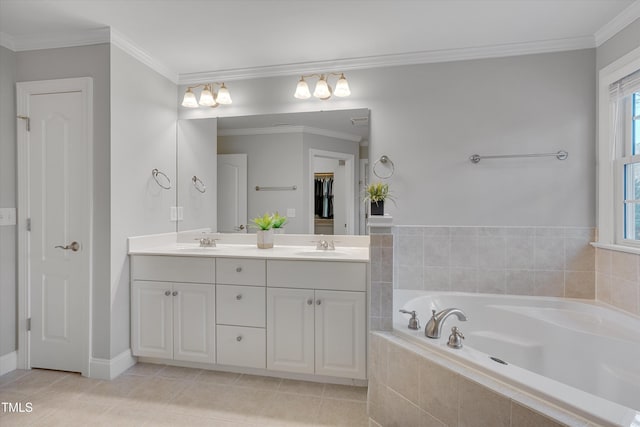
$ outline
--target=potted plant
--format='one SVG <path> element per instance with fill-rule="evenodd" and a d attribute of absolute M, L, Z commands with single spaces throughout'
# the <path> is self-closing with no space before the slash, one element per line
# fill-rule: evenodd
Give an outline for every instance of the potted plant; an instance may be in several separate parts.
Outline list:
<path fill-rule="evenodd" d="M 273 223 L 272 228 L 275 234 L 284 234 L 284 226 L 285 226 L 288 219 L 286 216 L 282 216 L 277 212 L 275 212 L 272 216 Z"/>
<path fill-rule="evenodd" d="M 385 183 L 377 182 L 368 185 L 365 190 L 365 194 L 364 201 L 370 201 L 371 205 L 370 214 L 373 215 L 384 215 L 384 203 L 386 199 L 393 201 L 392 197 L 389 190 L 389 185 Z"/>
<path fill-rule="evenodd" d="M 254 226 L 258 228 L 257 233 L 257 248 L 264 249 L 273 248 L 273 226 L 274 222 L 273 219 L 273 215 L 266 213 L 264 215 L 252 219 L 251 221 Z"/>

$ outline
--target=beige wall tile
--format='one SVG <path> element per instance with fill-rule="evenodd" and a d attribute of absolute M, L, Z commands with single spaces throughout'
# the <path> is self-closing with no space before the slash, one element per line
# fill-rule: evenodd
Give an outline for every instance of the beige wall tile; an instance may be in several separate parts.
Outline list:
<path fill-rule="evenodd" d="M 427 360 L 423 359 L 420 365 L 419 374 L 420 392 L 418 401 L 420 408 L 451 427 L 457 425 L 458 413 L 458 390 L 459 380 L 458 375 L 449 370 Z"/>
<path fill-rule="evenodd" d="M 458 382 L 459 386 L 459 427 L 510 427 L 510 399 L 499 395 L 476 383 L 460 377 Z"/>
<path fill-rule="evenodd" d="M 387 385 L 405 398 L 417 404 L 419 393 L 419 378 L 417 374 L 419 371 L 419 367 L 422 360 L 417 354 L 402 347 L 391 344 L 389 351 L 389 357 L 388 372 Z"/>
<path fill-rule="evenodd" d="M 604 249 L 598 248 L 596 250 L 596 271 L 600 273 L 610 275 L 612 271 L 612 251 Z"/>
<path fill-rule="evenodd" d="M 570 238 L 565 238 L 565 269 L 572 271 L 595 271 L 595 249 L 582 239 Z"/>
<path fill-rule="evenodd" d="M 386 420 L 385 427 L 400 427 L 417 426 L 420 424 L 421 412 L 419 408 L 408 400 L 403 397 L 392 390 L 388 390 L 386 402 L 389 410 L 389 415 Z"/>
<path fill-rule="evenodd" d="M 611 304 L 611 290 L 612 276 L 598 272 L 596 275 L 596 294 L 597 300 L 610 304 Z"/>
<path fill-rule="evenodd" d="M 516 427 L 560 427 L 564 425 L 554 421 L 536 412 L 517 403 L 512 402 L 511 409 L 511 426 Z"/>
<path fill-rule="evenodd" d="M 611 289 L 611 303 L 617 307 L 634 314 L 639 314 L 638 297 L 638 282 L 626 280 L 615 276 L 612 278 Z"/>
<path fill-rule="evenodd" d="M 560 297 L 564 296 L 564 271 L 535 271 L 534 288 L 534 296 L 551 296 Z"/>
<path fill-rule="evenodd" d="M 613 251 L 612 256 L 612 276 L 635 282 L 638 278 L 638 259 L 637 255 L 633 254 L 616 251 Z"/>
<path fill-rule="evenodd" d="M 591 271 L 567 271 L 565 274 L 565 297 L 574 298 L 595 299 L 595 273 Z"/>

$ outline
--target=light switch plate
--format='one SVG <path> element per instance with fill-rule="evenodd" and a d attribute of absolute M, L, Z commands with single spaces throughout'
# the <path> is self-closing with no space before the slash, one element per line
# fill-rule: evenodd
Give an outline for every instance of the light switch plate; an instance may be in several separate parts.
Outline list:
<path fill-rule="evenodd" d="M 173 222 L 177 221 L 177 207 L 173 206 L 171 207 L 170 208 L 170 221 L 174 221 Z"/>
<path fill-rule="evenodd" d="M 294 218 L 296 216 L 296 212 L 295 208 L 289 208 L 288 207 L 286 216 L 290 218 Z"/>
<path fill-rule="evenodd" d="M 183 221 L 184 219 L 183 211 L 184 211 L 182 206 L 178 206 L 177 209 L 177 221 Z"/>
<path fill-rule="evenodd" d="M 7 226 L 16 225 L 16 209 L 14 208 L 0 208 L 0 226 Z"/>

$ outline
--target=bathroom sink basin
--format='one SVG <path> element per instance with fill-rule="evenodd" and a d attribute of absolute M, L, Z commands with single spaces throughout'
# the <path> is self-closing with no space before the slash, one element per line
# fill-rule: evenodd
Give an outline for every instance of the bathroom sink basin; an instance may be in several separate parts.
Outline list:
<path fill-rule="evenodd" d="M 215 250 L 218 248 L 216 247 L 209 247 L 189 246 L 181 246 L 176 248 L 176 250 L 181 251 L 190 251 L 201 252 L 199 251 L 205 252 Z"/>

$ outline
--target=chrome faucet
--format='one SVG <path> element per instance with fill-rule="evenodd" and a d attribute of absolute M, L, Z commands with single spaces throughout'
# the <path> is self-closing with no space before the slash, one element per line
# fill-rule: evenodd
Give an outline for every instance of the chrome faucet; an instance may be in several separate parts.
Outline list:
<path fill-rule="evenodd" d="M 459 321 L 466 321 L 467 318 L 463 311 L 457 308 L 449 308 L 436 313 L 436 309 L 432 310 L 432 317 L 428 322 L 425 328 L 425 337 L 436 339 L 441 337 L 441 330 L 444 323 L 447 318 L 452 315 L 456 315 Z"/>
<path fill-rule="evenodd" d="M 216 247 L 216 240 L 220 240 L 206 235 L 206 233 L 202 233 L 202 236 L 199 238 L 194 239 L 194 240 L 199 241 L 199 246 L 202 247 Z"/>
<path fill-rule="evenodd" d="M 316 249 L 319 250 L 335 250 L 335 242 L 331 240 L 332 241 L 321 239 L 323 240 L 316 241 L 317 244 Z"/>

